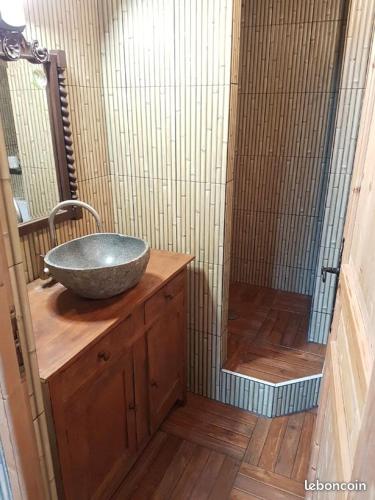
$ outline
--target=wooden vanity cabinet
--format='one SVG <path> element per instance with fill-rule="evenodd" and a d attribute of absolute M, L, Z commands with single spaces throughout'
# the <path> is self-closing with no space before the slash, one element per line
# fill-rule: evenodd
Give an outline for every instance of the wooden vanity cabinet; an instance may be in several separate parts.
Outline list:
<path fill-rule="evenodd" d="M 100 322 L 105 323 L 106 330 L 85 345 L 84 340 L 76 335 L 93 334 L 89 325 L 72 321 L 71 328 L 66 328 L 59 339 L 69 349 L 74 341 L 83 345 L 75 356 L 56 370 L 50 358 L 51 374 L 43 380 L 49 427 L 54 453 L 54 464 L 59 490 L 59 497 L 68 500 L 109 499 L 124 480 L 128 471 L 177 400 L 184 401 L 186 396 L 186 291 L 186 264 L 169 279 L 155 285 L 155 293 L 147 293 L 145 299 L 134 289 L 128 293 L 138 299 L 136 306 L 131 309 L 128 296 L 122 299 L 127 307 L 123 309 L 119 303 L 113 302 L 119 310 L 111 311 L 110 318 L 123 314 L 125 318 L 108 328 L 105 311 L 95 311 L 96 318 L 91 326 L 100 330 Z M 44 354 L 51 354 L 44 338 L 45 353 L 39 349 L 37 336 L 37 352 L 41 354 L 42 366 Z M 66 322 L 70 318 L 72 309 L 67 307 Z M 57 297 L 60 309 L 63 300 Z M 78 305 L 87 308 L 87 301 Z M 61 318 L 55 323 L 61 325 Z M 47 302 L 51 305 L 51 296 Z M 73 330 L 82 328 L 81 332 Z"/>

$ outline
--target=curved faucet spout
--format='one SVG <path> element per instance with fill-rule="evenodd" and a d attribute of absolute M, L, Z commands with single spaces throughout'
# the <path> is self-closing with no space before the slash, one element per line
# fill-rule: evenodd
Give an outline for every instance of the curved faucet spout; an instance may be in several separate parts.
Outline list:
<path fill-rule="evenodd" d="M 59 203 L 53 208 L 49 216 L 48 221 L 51 240 L 52 247 L 57 246 L 57 240 L 54 222 L 55 217 L 58 211 L 63 208 L 69 206 L 79 206 L 88 210 L 93 215 L 95 219 L 97 224 L 98 232 L 102 232 L 102 223 L 99 215 L 93 207 L 84 202 L 77 200 L 67 200 Z"/>

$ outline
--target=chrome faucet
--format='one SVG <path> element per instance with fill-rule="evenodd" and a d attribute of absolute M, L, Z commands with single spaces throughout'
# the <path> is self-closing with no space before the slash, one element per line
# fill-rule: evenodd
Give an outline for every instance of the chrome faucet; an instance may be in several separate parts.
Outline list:
<path fill-rule="evenodd" d="M 57 240 L 54 222 L 55 217 L 58 211 L 63 208 L 69 206 L 79 206 L 86 209 L 91 212 L 95 219 L 97 224 L 98 232 L 102 232 L 102 223 L 99 215 L 93 207 L 84 202 L 77 200 L 67 200 L 59 203 L 54 207 L 50 213 L 48 220 L 49 228 L 50 235 L 52 248 L 57 245 Z"/>

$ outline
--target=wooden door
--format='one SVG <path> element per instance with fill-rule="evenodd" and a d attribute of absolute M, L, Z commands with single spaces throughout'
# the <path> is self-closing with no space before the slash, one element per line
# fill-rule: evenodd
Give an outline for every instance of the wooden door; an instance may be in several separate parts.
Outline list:
<path fill-rule="evenodd" d="M 184 296 L 181 291 L 165 309 L 163 313 L 147 332 L 147 340 L 149 375 L 150 415 L 152 431 L 156 430 L 171 408 L 178 398 L 182 400 L 184 391 L 184 347 L 185 337 Z"/>
<path fill-rule="evenodd" d="M 135 406 L 134 402 L 132 357 L 130 352 L 120 357 L 113 365 L 91 380 L 66 401 L 63 408 L 57 409 L 55 420 L 65 497 L 70 500 L 101 499 L 108 498 L 124 476 L 136 453 Z"/>
<path fill-rule="evenodd" d="M 323 481 L 343 481 L 360 480 L 363 469 L 357 465 L 367 438 L 361 434 L 366 433 L 364 415 L 370 411 L 368 407 L 371 401 L 369 397 L 370 380 L 374 365 L 375 327 L 375 109 L 375 45 L 373 44 L 370 62 L 355 161 L 351 193 L 345 230 L 345 245 L 337 299 L 324 372 L 323 383 L 312 454 L 310 479 Z M 325 493 L 314 493 L 314 498 L 325 497 Z M 346 498 L 346 493 L 340 493 L 339 498 Z"/>

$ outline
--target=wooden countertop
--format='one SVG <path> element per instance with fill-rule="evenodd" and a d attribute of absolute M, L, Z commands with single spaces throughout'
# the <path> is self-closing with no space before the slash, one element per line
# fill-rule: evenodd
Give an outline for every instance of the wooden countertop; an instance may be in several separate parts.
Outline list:
<path fill-rule="evenodd" d="M 136 306 L 144 302 L 193 260 L 193 256 L 165 251 L 152 250 L 149 263 L 144 276 L 136 287 L 120 295 L 110 299 L 100 300 L 83 299 L 74 294 L 57 282 L 51 286 L 46 281 L 36 280 L 28 285 L 28 291 L 38 359 L 40 377 L 43 381 L 47 380 L 110 329 L 130 314 Z"/>

